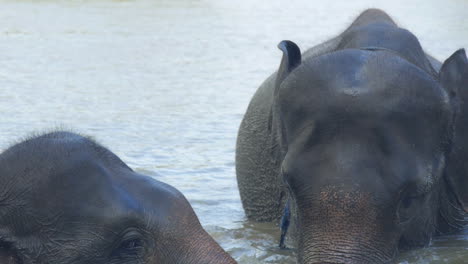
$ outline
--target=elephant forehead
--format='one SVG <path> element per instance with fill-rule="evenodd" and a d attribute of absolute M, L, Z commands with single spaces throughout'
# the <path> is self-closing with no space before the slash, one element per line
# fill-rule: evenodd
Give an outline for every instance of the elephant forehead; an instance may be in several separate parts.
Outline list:
<path fill-rule="evenodd" d="M 385 51 L 370 51 L 349 49 L 313 58 L 309 58 L 286 78 L 280 87 L 279 104 L 282 112 L 308 112 L 315 113 L 332 109 L 348 113 L 357 112 L 379 114 L 384 114 L 390 112 L 406 111 L 406 115 L 425 115 L 429 112 L 446 112 L 449 106 L 449 99 L 447 94 L 431 76 L 403 58 L 391 52 Z"/>
<path fill-rule="evenodd" d="M 122 171 L 131 171 L 118 158 L 109 151 L 86 138 L 74 134 L 62 132 L 55 132 L 25 141 L 10 148 L 0 155 L 0 197 L 4 202 L 4 206 L 21 202 L 36 210 L 47 209 L 65 210 L 66 208 L 85 209 L 93 206 L 100 207 L 107 207 L 113 204 L 119 203 L 119 199 L 114 199 L 122 196 L 122 191 L 116 187 L 116 180 Z M 131 205 L 128 201 L 126 204 Z"/>
<path fill-rule="evenodd" d="M 143 218 L 150 214 L 160 213 L 164 215 L 173 209 L 178 201 L 183 200 L 181 194 L 172 187 L 146 176 L 135 173 L 122 162 L 117 156 L 89 139 L 70 133 L 56 132 L 27 140 L 11 147 L 0 155 L 0 220 L 26 221 L 43 218 L 51 218 L 55 215 L 61 215 L 60 220 L 96 222 L 102 220 L 109 222 L 120 221 L 128 216 Z"/>
<path fill-rule="evenodd" d="M 132 181 L 123 179 L 122 172 L 110 168 L 98 162 L 86 160 L 76 160 L 75 166 L 55 167 L 48 169 L 27 170 L 22 173 L 38 173 L 33 176 L 22 176 L 30 181 L 9 182 L 0 188 L 1 201 L 0 208 L 0 223 L 12 237 L 35 237 L 52 232 L 64 232 L 72 234 L 91 231 L 98 233 L 95 229 L 105 228 L 118 232 L 127 225 L 140 221 L 144 221 L 144 205 L 140 198 L 135 193 L 135 189 L 141 186 L 141 180 L 137 177 Z M 134 184 L 134 189 L 129 188 L 128 184 Z"/>
<path fill-rule="evenodd" d="M 129 215 L 138 214 L 142 211 L 140 204 L 124 187 L 114 184 L 105 168 L 89 164 L 72 168 L 72 170 L 42 178 L 42 180 L 34 181 L 32 185 L 24 186 L 16 186 L 11 189 L 11 195 L 4 196 L 4 202 L 0 208 L 0 221 L 8 226 L 7 222 L 15 227 L 15 232 L 24 233 L 34 233 L 45 225 L 64 226 L 65 230 L 67 223 L 111 223 L 120 221 Z M 23 223 L 20 227 L 16 223 Z"/>

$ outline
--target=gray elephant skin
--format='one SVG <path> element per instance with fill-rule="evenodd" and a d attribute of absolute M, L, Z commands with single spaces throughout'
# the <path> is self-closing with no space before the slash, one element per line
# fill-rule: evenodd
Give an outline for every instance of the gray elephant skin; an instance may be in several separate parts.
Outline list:
<path fill-rule="evenodd" d="M 173 187 L 149 177 L 135 172 L 110 151 L 88 138 L 69 132 L 53 132 L 28 139 L 9 148 L 0 155 L 0 263 L 17 264 L 123 264 L 150 263 L 213 264 L 235 262 L 202 228 L 191 206 L 182 194 Z"/>
<path fill-rule="evenodd" d="M 410 32 L 397 26 L 385 12 L 375 9 L 365 10 L 341 35 L 302 53 L 292 41 L 283 41 L 278 46 L 284 53 L 278 70 L 259 87 L 249 105 L 239 129 L 236 151 L 236 172 L 242 203 L 248 218 L 257 221 L 281 221 L 283 240 L 291 216 L 291 241 L 296 250 L 299 263 L 390 263 L 400 250 L 427 245 L 434 235 L 460 230 L 465 226 L 468 207 L 468 107 L 468 62 L 463 48 L 456 52 L 442 64 L 424 52 L 417 38 Z"/>

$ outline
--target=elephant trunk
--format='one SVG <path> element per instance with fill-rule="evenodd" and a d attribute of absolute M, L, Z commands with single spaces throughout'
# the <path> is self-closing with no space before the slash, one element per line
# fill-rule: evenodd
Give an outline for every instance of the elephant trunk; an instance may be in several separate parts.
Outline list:
<path fill-rule="evenodd" d="M 299 239 L 300 250 L 298 255 L 299 263 L 308 264 L 328 263 L 341 264 L 372 264 L 387 263 L 391 261 L 393 257 L 393 255 L 390 250 L 385 250 L 388 246 L 378 242 L 374 244 L 370 241 L 365 241 L 361 234 L 356 234 L 344 233 L 347 231 L 340 231 L 340 233 L 335 233 L 334 236 L 341 236 L 341 238 L 330 238 L 329 234 L 317 234 L 311 235 L 305 234 Z"/>
<path fill-rule="evenodd" d="M 198 237 L 198 239 L 195 239 L 190 242 L 189 241 L 190 245 L 187 253 L 188 253 L 190 261 L 187 263 L 200 264 L 235 264 L 237 263 L 228 253 L 224 251 L 218 243 L 207 233 L 204 230 Z M 190 251 L 194 251 L 191 254 Z"/>
<path fill-rule="evenodd" d="M 298 255 L 299 263 L 307 264 L 318 263 L 345 263 L 349 264 L 358 263 L 362 264 L 369 263 L 389 263 L 397 252 L 398 240 L 398 233 L 395 229 L 395 217 L 374 205 L 371 198 L 367 194 L 341 191 L 332 192 L 321 192 L 318 199 L 313 199 L 297 202 L 297 224 L 301 233 L 297 234 L 298 241 Z"/>
<path fill-rule="evenodd" d="M 192 230 L 185 230 L 191 235 L 171 241 L 164 241 L 169 243 L 169 250 L 158 253 L 164 257 L 162 257 L 163 261 L 156 261 L 156 259 L 160 260 L 162 258 L 156 256 L 154 262 L 150 261 L 149 263 L 172 263 L 195 264 L 236 264 L 237 262 L 226 252 L 222 249 L 220 245 L 203 230 L 198 230 L 192 233 Z"/>
<path fill-rule="evenodd" d="M 182 203 L 177 206 L 172 205 L 175 208 L 179 208 L 177 217 L 168 219 L 168 221 L 173 221 L 179 223 L 172 229 L 164 231 L 171 234 L 164 237 L 172 238 L 172 240 L 167 239 L 164 241 L 168 245 L 164 248 L 169 248 L 170 252 L 162 252 L 162 255 L 168 256 L 166 260 L 157 263 L 172 263 L 195 264 L 235 264 L 237 263 L 202 227 L 195 213 L 185 197 L 181 196 L 180 199 L 173 201 L 176 203 Z M 156 243 L 158 243 L 157 238 L 156 239 Z"/>

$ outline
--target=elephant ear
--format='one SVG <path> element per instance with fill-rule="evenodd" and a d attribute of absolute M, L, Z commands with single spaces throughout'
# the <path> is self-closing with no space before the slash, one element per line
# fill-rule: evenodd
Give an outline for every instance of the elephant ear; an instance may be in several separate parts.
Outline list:
<path fill-rule="evenodd" d="M 281 83 L 296 67 L 300 65 L 301 61 L 301 53 L 299 48 L 294 42 L 287 40 L 283 40 L 278 44 L 278 48 L 283 51 L 283 55 L 279 69 L 277 73 L 275 89 L 275 96 L 278 92 L 278 90 Z"/>
<path fill-rule="evenodd" d="M 448 91 L 452 97 L 460 93 L 459 100 L 468 99 L 468 87 L 466 87 L 467 76 L 466 76 L 468 69 L 468 63 L 465 51 L 464 49 L 459 49 L 446 60 L 443 64 L 440 70 L 439 74 L 439 78 L 440 82 L 444 88 L 448 90 Z"/>
<path fill-rule="evenodd" d="M 449 92 L 455 113 L 453 128 L 452 146 L 448 157 L 445 177 L 448 184 L 458 202 L 465 212 L 468 212 L 468 61 L 464 49 L 461 49 L 457 51 L 444 62 L 439 73 L 439 80 L 442 86 Z"/>
<path fill-rule="evenodd" d="M 269 115 L 268 124 L 269 129 L 273 134 L 272 141 L 273 146 L 279 145 L 276 143 L 279 142 L 280 156 L 284 156 L 286 149 L 286 143 L 284 133 L 284 127 L 281 123 L 279 115 L 278 101 L 279 91 L 281 84 L 288 75 L 296 68 L 301 64 L 301 53 L 299 48 L 294 42 L 287 40 L 283 40 L 278 44 L 278 48 L 283 52 L 282 60 L 281 61 L 280 66 L 276 74 L 276 79 L 274 85 L 274 99 L 271 110 Z"/>

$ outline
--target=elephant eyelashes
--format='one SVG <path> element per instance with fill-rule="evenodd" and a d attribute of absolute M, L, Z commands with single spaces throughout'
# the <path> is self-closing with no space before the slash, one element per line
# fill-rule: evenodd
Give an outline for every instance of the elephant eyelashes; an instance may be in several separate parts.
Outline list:
<path fill-rule="evenodd" d="M 402 201 L 401 204 L 402 207 L 406 209 L 410 207 L 413 200 L 413 197 L 406 196 Z"/>
<path fill-rule="evenodd" d="M 400 221 L 400 223 L 404 223 L 410 220 L 411 220 L 414 215 L 414 207 L 417 207 L 424 198 L 425 196 L 424 194 L 415 196 L 410 194 L 406 194 L 401 200 L 398 207 L 398 214 Z"/>
<path fill-rule="evenodd" d="M 137 259 L 143 256 L 145 248 L 145 243 L 143 237 L 138 232 L 134 231 L 130 231 L 122 237 L 120 242 L 117 247 L 113 250 L 112 255 L 111 253 L 112 258 L 121 259 Z"/>
<path fill-rule="evenodd" d="M 121 251 L 125 251 L 131 253 L 133 253 L 143 248 L 143 243 L 141 239 L 134 239 L 132 240 L 126 241 L 121 244 L 120 249 Z"/>

